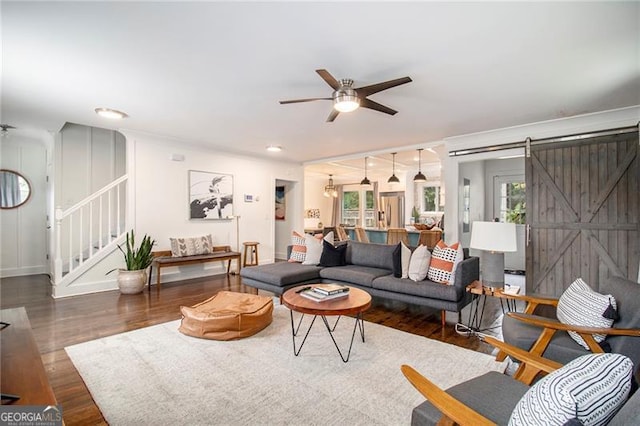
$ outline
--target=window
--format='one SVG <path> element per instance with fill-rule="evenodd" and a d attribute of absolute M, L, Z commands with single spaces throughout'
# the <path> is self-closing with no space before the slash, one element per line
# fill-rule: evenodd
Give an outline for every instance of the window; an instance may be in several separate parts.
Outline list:
<path fill-rule="evenodd" d="M 437 186 L 426 186 L 426 185 L 422 187 L 422 195 L 421 206 L 422 212 L 444 212 L 444 193 L 439 185 Z"/>
<path fill-rule="evenodd" d="M 343 192 L 342 219 L 342 223 L 348 226 L 376 227 L 374 194 L 373 190 L 355 190 L 345 189 Z M 358 186 L 353 185 L 354 189 Z"/>
<path fill-rule="evenodd" d="M 497 200 L 497 217 L 500 222 L 506 222 L 520 224 L 526 224 L 526 186 L 524 180 L 521 176 L 513 177 L 504 176 L 497 179 L 496 184 Z"/>

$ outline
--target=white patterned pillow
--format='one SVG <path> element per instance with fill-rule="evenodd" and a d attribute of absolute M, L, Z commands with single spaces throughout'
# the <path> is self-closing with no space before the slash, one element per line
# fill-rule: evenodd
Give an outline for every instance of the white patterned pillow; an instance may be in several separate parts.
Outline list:
<path fill-rule="evenodd" d="M 509 426 L 560 425 L 576 417 L 585 425 L 606 425 L 626 401 L 630 391 L 633 365 L 630 359 L 623 355 L 611 353 L 582 355 L 559 369 L 551 373 L 532 386 L 519 401 L 514 410 L 509 421 Z"/>
<path fill-rule="evenodd" d="M 617 308 L 615 298 L 611 295 L 603 295 L 592 290 L 581 278 L 577 278 L 563 293 L 559 299 L 557 309 L 557 317 L 559 321 L 565 324 L 601 328 L 610 328 L 614 320 L 601 316 L 610 305 Z M 572 332 L 568 332 L 575 341 L 589 351 L 589 347 L 579 334 Z M 602 342 L 607 336 L 603 334 L 592 335 L 597 343 Z"/>
<path fill-rule="evenodd" d="M 436 245 L 433 250 L 427 276 L 432 281 L 439 283 L 450 285 L 454 285 L 455 273 L 458 264 L 463 260 L 463 251 L 460 243 L 456 243 L 448 247 L 441 239 Z"/>
<path fill-rule="evenodd" d="M 199 237 L 177 238 L 170 238 L 171 251 L 173 257 L 191 256 L 196 255 L 209 254 L 213 252 L 213 244 L 211 234 Z"/>
<path fill-rule="evenodd" d="M 303 234 L 300 234 L 295 231 L 292 232 L 291 241 L 292 248 L 288 262 L 304 262 L 306 258 L 306 249 L 305 238 Z"/>

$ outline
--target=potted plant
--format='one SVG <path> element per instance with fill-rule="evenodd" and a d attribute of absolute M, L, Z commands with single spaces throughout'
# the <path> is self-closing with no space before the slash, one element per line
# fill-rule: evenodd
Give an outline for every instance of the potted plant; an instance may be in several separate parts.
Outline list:
<path fill-rule="evenodd" d="M 152 248 L 155 243 L 149 236 L 145 234 L 140 245 L 136 249 L 134 231 L 132 230 L 126 234 L 126 250 L 118 245 L 119 250 L 123 253 L 126 266 L 126 269 L 118 269 L 118 276 L 117 281 L 121 293 L 126 294 L 136 294 L 142 292 L 147 281 L 147 275 L 146 271 L 153 261 Z"/>
<path fill-rule="evenodd" d="M 420 214 L 416 206 L 414 206 L 412 210 L 411 217 L 412 215 L 414 222 L 412 223 L 416 224 L 419 223 L 420 215 Z"/>

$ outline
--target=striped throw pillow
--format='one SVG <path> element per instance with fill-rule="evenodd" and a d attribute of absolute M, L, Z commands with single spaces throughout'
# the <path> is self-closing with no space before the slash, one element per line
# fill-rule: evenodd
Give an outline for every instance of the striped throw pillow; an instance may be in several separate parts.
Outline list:
<path fill-rule="evenodd" d="M 454 285 L 455 269 L 458 263 L 463 260 L 463 252 L 460 243 L 456 243 L 448 247 L 441 239 L 436 245 L 433 250 L 427 276 L 429 280 L 439 283 L 450 285 Z"/>
<path fill-rule="evenodd" d="M 609 353 L 584 355 L 575 359 L 559 369 L 544 377 L 530 388 L 520 400 L 514 410 L 509 421 L 509 426 L 561 425 L 575 417 L 585 425 L 606 425 L 626 401 L 630 391 L 633 371 L 633 362 L 624 355 Z"/>
<path fill-rule="evenodd" d="M 615 308 L 617 308 L 615 298 L 611 295 L 603 295 L 592 290 L 581 278 L 577 278 L 563 293 L 559 299 L 557 309 L 557 317 L 560 322 L 566 324 L 591 327 L 608 328 L 612 325 L 614 320 L 601 316 L 609 306 L 609 302 Z M 575 341 L 589 351 L 589 347 L 580 335 L 574 332 L 568 332 Z M 595 341 L 599 343 L 606 339 L 606 335 L 602 334 L 593 335 Z"/>

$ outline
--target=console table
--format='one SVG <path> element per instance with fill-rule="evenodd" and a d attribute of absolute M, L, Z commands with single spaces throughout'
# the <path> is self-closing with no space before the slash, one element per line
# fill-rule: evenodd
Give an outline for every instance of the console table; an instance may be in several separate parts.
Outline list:
<path fill-rule="evenodd" d="M 2 404 L 27 405 L 58 405 L 54 393 L 49 383 L 39 350 L 33 336 L 30 323 L 24 307 L 0 310 L 0 321 L 10 325 L 4 327 L 0 332 L 0 365 L 2 397 Z M 9 398 L 5 399 L 5 396 L 15 396 L 20 398 L 16 400 Z"/>

